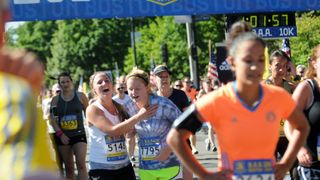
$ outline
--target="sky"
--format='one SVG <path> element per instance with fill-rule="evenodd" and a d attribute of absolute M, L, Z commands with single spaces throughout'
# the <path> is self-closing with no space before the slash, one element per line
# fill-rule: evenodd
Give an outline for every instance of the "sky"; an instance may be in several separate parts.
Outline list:
<path fill-rule="evenodd" d="M 22 22 L 10 22 L 6 23 L 5 29 L 6 27 L 6 31 L 11 28 L 16 28 L 20 25 L 24 23 L 25 22 L 20 21 Z"/>

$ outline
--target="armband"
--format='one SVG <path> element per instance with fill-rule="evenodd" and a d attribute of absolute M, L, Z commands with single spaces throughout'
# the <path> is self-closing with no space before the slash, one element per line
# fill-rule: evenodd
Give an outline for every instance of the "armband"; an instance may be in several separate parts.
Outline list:
<path fill-rule="evenodd" d="M 193 104 L 177 118 L 173 124 L 173 128 L 180 129 L 184 129 L 189 131 L 193 133 L 194 135 L 202 126 L 202 122 L 199 118 L 198 113 L 194 104 Z"/>

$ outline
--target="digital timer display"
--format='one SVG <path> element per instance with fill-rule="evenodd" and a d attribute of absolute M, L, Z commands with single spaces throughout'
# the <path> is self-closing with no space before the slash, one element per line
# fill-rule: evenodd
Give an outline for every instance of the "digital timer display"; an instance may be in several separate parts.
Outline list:
<path fill-rule="evenodd" d="M 275 13 L 270 13 L 248 14 L 235 14 L 227 15 L 227 31 L 231 26 L 232 24 L 238 21 L 245 21 L 249 23 L 252 27 L 254 32 L 259 33 L 257 34 L 261 36 L 264 38 L 287 37 L 297 36 L 296 35 L 296 26 L 295 13 L 293 12 L 277 12 Z"/>

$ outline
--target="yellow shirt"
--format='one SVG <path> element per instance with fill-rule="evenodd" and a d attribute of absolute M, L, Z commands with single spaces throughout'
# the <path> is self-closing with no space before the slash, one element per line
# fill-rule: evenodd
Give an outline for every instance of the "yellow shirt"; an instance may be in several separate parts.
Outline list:
<path fill-rule="evenodd" d="M 49 150 L 49 145 L 47 139 L 45 121 L 42 120 L 42 116 L 41 109 L 37 109 L 36 97 L 31 88 L 25 81 L 15 76 L 6 74 L 0 72 L 0 142 L 0 160 L 1 164 L 0 173 L 0 179 L 21 179 L 27 175 L 35 173 L 41 170 L 41 171 L 54 172 L 56 168 Z"/>

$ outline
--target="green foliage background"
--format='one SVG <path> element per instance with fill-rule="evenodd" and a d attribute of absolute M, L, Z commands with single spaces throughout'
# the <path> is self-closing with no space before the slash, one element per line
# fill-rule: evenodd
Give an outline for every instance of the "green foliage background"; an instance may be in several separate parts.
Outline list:
<path fill-rule="evenodd" d="M 126 74 L 134 67 L 133 52 L 131 46 L 131 19 L 91 19 L 89 20 L 40 21 L 38 22 L 28 22 L 15 29 L 8 30 L 8 41 L 10 46 L 16 48 L 23 48 L 35 52 L 43 61 L 46 66 L 46 73 L 47 75 L 46 84 L 51 85 L 54 81 L 47 77 L 56 76 L 59 72 L 66 71 L 70 71 L 77 82 L 82 74 L 86 82 L 94 71 L 103 70 L 114 70 L 117 62 L 121 74 Z M 189 65 L 186 29 L 185 24 L 176 24 L 173 17 L 155 17 L 153 18 L 140 18 L 134 20 L 135 28 L 141 35 L 137 40 L 136 47 L 138 67 L 146 71 L 150 71 L 152 58 L 156 64 L 162 64 L 161 45 L 167 43 L 169 55 L 169 60 L 167 64 L 173 73 L 174 79 L 181 78 L 189 75 Z M 303 13 L 297 13 L 297 20 L 298 36 L 290 39 L 292 58 L 296 64 L 307 64 L 306 60 L 314 46 L 320 43 L 320 17 L 317 11 Z M 209 41 L 213 41 L 212 46 L 217 42 L 222 42 L 225 37 L 225 27 L 224 16 L 220 15 L 215 15 L 208 21 L 202 21 L 196 22 L 196 28 L 195 37 L 199 60 L 199 75 L 202 76 L 206 74 L 208 62 L 208 48 Z M 270 52 L 281 47 L 281 39 L 275 40 L 267 40 Z"/>

